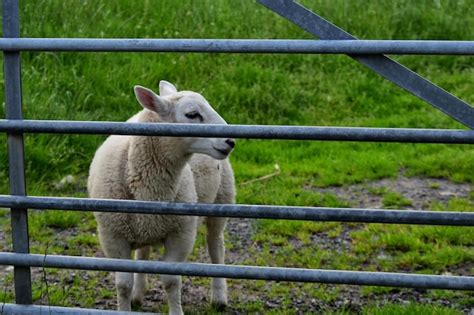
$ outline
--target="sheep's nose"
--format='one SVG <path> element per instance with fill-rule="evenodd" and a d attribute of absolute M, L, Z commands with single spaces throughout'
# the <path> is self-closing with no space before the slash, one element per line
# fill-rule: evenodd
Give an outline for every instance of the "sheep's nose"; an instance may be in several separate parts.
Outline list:
<path fill-rule="evenodd" d="M 235 141 L 231 139 L 227 139 L 225 142 L 232 148 L 236 147 L 235 146 Z"/>

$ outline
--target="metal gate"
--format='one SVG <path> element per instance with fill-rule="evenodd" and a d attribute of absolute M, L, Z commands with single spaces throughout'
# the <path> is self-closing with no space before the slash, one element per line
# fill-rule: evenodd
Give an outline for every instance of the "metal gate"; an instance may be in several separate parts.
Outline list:
<path fill-rule="evenodd" d="M 29 254 L 27 209 L 45 209 L 214 216 L 348 222 L 474 226 L 474 213 L 302 207 L 220 204 L 191 204 L 122 200 L 107 200 L 76 198 L 26 197 L 24 166 L 24 133 L 53 133 L 220 137 L 271 139 L 320 140 L 474 144 L 474 131 L 470 130 L 318 127 L 286 126 L 141 124 L 135 123 L 22 120 L 22 97 L 20 71 L 20 51 L 55 51 L 200 52 L 346 54 L 470 128 L 474 128 L 474 108 L 383 54 L 431 54 L 474 55 L 474 41 L 403 41 L 359 40 L 292 0 L 257 0 L 262 4 L 322 40 L 240 40 L 178 39 L 84 39 L 20 38 L 19 5 L 18 0 L 3 0 L 3 36 L 0 40 L 0 48 L 4 53 L 6 119 L 0 121 L 0 131 L 8 133 L 10 195 L 0 195 L 0 206 L 11 208 L 13 253 L 0 252 L 0 264 L 14 266 L 14 279 L 16 304 L 5 304 L 1 310 L 6 313 L 31 313 L 44 311 L 56 313 L 105 312 L 96 310 L 32 305 L 30 267 L 43 267 L 167 274 L 195 276 L 362 285 L 463 290 L 474 290 L 474 277 L 426 275 L 401 273 L 344 271 L 221 265 L 194 263 L 174 263 L 65 256 Z"/>

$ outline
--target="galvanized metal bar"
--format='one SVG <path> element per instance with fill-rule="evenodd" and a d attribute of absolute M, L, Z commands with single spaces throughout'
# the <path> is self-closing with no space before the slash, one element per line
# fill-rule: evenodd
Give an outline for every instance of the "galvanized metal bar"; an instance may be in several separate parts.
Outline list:
<path fill-rule="evenodd" d="M 383 55 L 374 55 L 366 56 L 355 54 L 350 54 L 349 56 L 381 75 L 385 78 L 430 104 L 444 113 L 472 129 L 474 128 L 474 109 L 470 105 L 439 87 L 431 82 L 397 62 Z M 313 35 L 325 40 L 356 40 L 356 38 L 318 15 L 292 0 L 256 0 L 260 3 Z"/>
<path fill-rule="evenodd" d="M 310 269 L 243 266 L 196 263 L 185 263 L 150 261 L 113 259 L 67 256 L 6 253 L 2 252 L 0 256 L 0 264 L 7 265 L 18 265 L 38 267 L 60 268 L 128 272 L 162 274 L 178 274 L 188 276 L 238 278 L 239 279 L 270 280 L 279 281 L 329 283 L 340 284 L 385 286 L 432 289 L 474 290 L 474 277 L 460 276 L 445 276 L 380 272 L 368 272 Z"/>
<path fill-rule="evenodd" d="M 0 207 L 26 207 L 36 209 L 72 210 L 83 211 L 134 213 L 205 216 L 279 219 L 298 220 L 350 222 L 378 223 L 411 224 L 447 225 L 460 226 L 474 226 L 474 212 L 403 210 L 391 210 L 348 208 L 311 207 L 252 205 L 226 204 L 184 203 L 145 201 L 79 198 L 17 196 L 0 195 Z"/>
<path fill-rule="evenodd" d="M 114 122 L 64 121 L 32 120 L 0 120 L 0 132 L 9 132 L 79 134 L 106 134 L 129 135 L 169 136 L 176 137 L 216 137 L 221 138 L 226 137 L 264 139 L 324 140 L 329 141 L 359 141 L 431 143 L 474 144 L 474 130 L 426 129 L 388 128 L 329 127 L 291 126 L 241 125 L 167 124 L 163 123 L 157 124 Z"/>
<path fill-rule="evenodd" d="M 48 314 L 94 314 L 117 315 L 138 315 L 142 314 L 145 315 L 156 314 L 158 313 L 140 312 L 131 312 L 117 311 L 105 310 L 82 308 L 63 307 L 44 305 L 22 305 L 6 303 L 7 304 L 0 304 L 0 314 L 4 315 L 11 314 L 19 315 Z"/>
<path fill-rule="evenodd" d="M 330 54 L 399 54 L 422 55 L 474 55 L 474 41 L 406 40 L 291 40 L 269 39 L 112 39 L 82 38 L 30 38 L 12 39 L 2 38 L 0 42 L 0 50 L 7 51 L 47 51 L 102 52 L 184 52 L 207 53 L 277 53 Z"/>
<path fill-rule="evenodd" d="M 20 63 L 20 53 L 17 51 L 4 52 L 5 109 L 6 119 L 21 120 L 22 116 L 21 66 Z M 24 149 L 23 134 L 20 132 L 10 132 L 7 137 L 8 148 L 9 170 L 10 193 L 13 195 L 25 195 L 26 193 L 24 162 Z M 11 219 L 13 251 L 20 253 L 29 253 L 28 221 L 28 216 L 27 209 L 23 207 L 11 207 Z M 31 280 L 30 269 L 26 266 L 14 266 L 15 299 L 18 304 L 32 304 Z M 17 0 L 3 0 L 3 37 L 16 38 L 20 36 L 19 8 L 19 4 Z"/>

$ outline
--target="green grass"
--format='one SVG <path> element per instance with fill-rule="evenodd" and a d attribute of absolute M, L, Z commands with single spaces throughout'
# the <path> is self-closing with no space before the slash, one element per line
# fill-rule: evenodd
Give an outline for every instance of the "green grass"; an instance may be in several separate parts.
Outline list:
<path fill-rule="evenodd" d="M 364 258 L 364 262 L 373 268 L 380 266 L 380 253 L 383 252 L 385 257 L 381 268 L 386 271 L 393 270 L 407 270 L 425 273 L 433 272 L 439 274 L 446 272 L 457 273 L 456 269 L 468 266 L 474 261 L 474 253 L 472 249 L 474 233 L 473 228 L 463 227 L 412 226 L 405 226 L 375 224 L 369 225 L 358 231 L 352 232 L 354 251 L 359 255 Z M 463 210 L 458 206 L 464 202 L 466 211 L 474 210 L 474 203 L 465 200 L 461 203 L 459 199 L 453 199 L 446 208 L 438 205 L 436 210 Z"/>
<path fill-rule="evenodd" d="M 365 308 L 361 314 L 374 315 L 387 315 L 410 314 L 437 315 L 439 314 L 452 315 L 462 314 L 463 313 L 450 308 L 444 307 L 434 307 L 423 305 L 409 305 L 389 304 L 381 307 L 377 307 Z"/>
<path fill-rule="evenodd" d="M 123 121 L 140 109 L 132 93 L 132 85 L 139 84 L 156 89 L 161 78 L 176 83 L 179 88 L 200 91 L 228 122 L 238 124 L 256 124 L 433 128 L 464 128 L 456 122 L 345 56 L 333 55 L 284 55 L 105 53 L 22 53 L 22 72 L 24 115 L 29 119 L 103 120 Z M 466 145 L 392 144 L 374 143 L 239 140 L 232 158 L 238 190 L 237 202 L 276 205 L 350 207 L 334 195 L 315 192 L 314 187 L 341 186 L 384 178 L 395 178 L 402 169 L 406 175 L 449 179 L 458 182 L 474 183 L 473 148 Z M 255 220 L 253 239 L 256 245 L 252 263 L 321 268 L 423 272 L 431 273 L 456 272 L 464 266 L 473 266 L 472 229 L 465 228 L 376 225 L 346 225 L 335 223 Z M 252 1 L 206 0 L 198 1 L 86 1 L 33 0 L 21 2 L 22 37 L 185 38 L 312 38 L 308 34 Z M 317 0 L 301 2 L 361 39 L 436 39 L 471 40 L 473 19 L 470 1 L 341 1 Z M 88 167 L 95 150 L 105 137 L 77 135 L 27 135 L 25 145 L 28 194 L 84 197 Z M 35 211 L 30 216 L 32 251 L 93 256 L 98 250 L 94 219 L 90 213 Z M 474 103 L 474 59 L 470 57 L 436 56 L 395 56 L 397 60 L 468 102 Z M 243 284 L 247 291 L 282 298 L 281 312 L 293 313 L 290 296 L 305 292 L 322 303 L 331 303 L 344 287 L 235 281 L 235 285 Z M 82 298 L 82 306 L 93 306 L 95 295 L 114 297 L 109 289 L 95 287 L 94 272 L 84 281 L 78 273 L 65 292 L 50 286 L 50 300 L 58 305 L 69 305 Z M 409 306 L 391 305 L 381 306 L 382 313 L 452 314 L 458 312 L 438 305 L 422 306 L 413 301 Z M 311 237 L 323 232 L 331 240 L 342 234 L 350 228 L 351 247 L 339 252 L 312 243 Z M 235 307 L 243 312 L 274 312 L 260 300 L 244 301 L 231 292 Z M 469 199 L 452 199 L 447 207 L 433 200 L 431 207 L 435 210 L 473 211 L 473 197 Z M 410 205 L 410 201 L 392 192 L 380 190 L 384 206 L 396 208 Z M 0 150 L 0 194 L 8 193 L 6 144 Z M 459 309 L 473 301 L 468 293 L 456 293 Z M 275 172 L 274 164 L 280 165 L 281 173 L 269 179 L 245 184 L 249 181 Z M 56 185 L 67 175 L 73 175 L 77 181 L 64 187 Z M 1 213 L 0 226 L 8 234 L 10 230 L 8 216 Z M 375 303 L 363 309 L 365 314 L 379 314 Z M 384 294 L 369 286 L 363 294 Z M 35 285 L 35 298 L 40 298 L 40 287 Z M 197 244 L 202 246 L 204 240 L 201 235 Z M 4 103 L 3 91 L 0 91 L 0 101 Z"/>
<path fill-rule="evenodd" d="M 404 197 L 400 194 L 395 192 L 388 192 L 384 194 L 382 202 L 385 208 L 395 208 L 393 209 L 409 206 L 413 205 L 412 204 L 411 200 L 408 199 Z"/>
<path fill-rule="evenodd" d="M 30 224 L 40 229 L 47 227 L 65 229 L 69 228 L 76 227 L 79 222 L 81 218 L 81 214 L 76 212 L 60 211 L 44 211 L 43 213 L 39 213 L 31 217 Z"/>

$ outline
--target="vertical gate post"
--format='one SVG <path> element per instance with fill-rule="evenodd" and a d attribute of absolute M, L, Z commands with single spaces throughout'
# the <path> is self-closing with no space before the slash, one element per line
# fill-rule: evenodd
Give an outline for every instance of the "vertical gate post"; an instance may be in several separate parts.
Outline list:
<path fill-rule="evenodd" d="M 4 52 L 5 108 L 5 113 L 6 119 L 22 119 L 22 100 L 20 52 Z M 15 195 L 26 195 L 24 160 L 24 141 L 22 133 L 8 133 L 7 138 L 8 148 L 9 170 L 10 194 Z M 28 216 L 27 209 L 23 208 L 11 208 L 11 219 L 13 251 L 19 253 L 29 253 L 28 221 Z M 19 0 L 3 0 L 3 37 L 15 38 L 20 37 L 19 6 Z M 17 304 L 32 304 L 31 275 L 29 267 L 20 267 L 14 266 L 14 273 L 15 297 Z"/>

